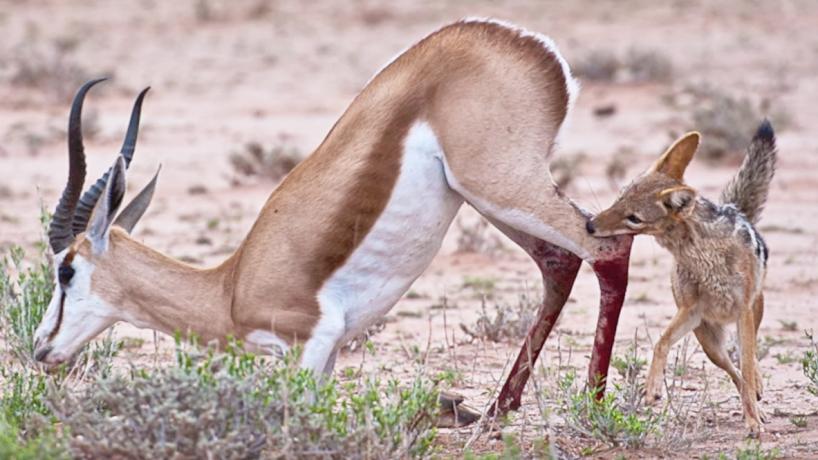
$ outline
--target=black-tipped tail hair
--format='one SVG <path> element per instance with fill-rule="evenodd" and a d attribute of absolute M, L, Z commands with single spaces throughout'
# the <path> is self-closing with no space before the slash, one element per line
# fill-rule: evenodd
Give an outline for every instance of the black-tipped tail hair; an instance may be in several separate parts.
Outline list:
<path fill-rule="evenodd" d="M 775 135 L 772 125 L 766 118 L 759 126 L 747 150 L 747 154 L 738 173 L 728 184 L 722 192 L 721 197 L 722 202 L 726 204 L 733 204 L 753 223 L 758 222 L 769 193 L 769 186 L 775 172 L 777 152 Z"/>

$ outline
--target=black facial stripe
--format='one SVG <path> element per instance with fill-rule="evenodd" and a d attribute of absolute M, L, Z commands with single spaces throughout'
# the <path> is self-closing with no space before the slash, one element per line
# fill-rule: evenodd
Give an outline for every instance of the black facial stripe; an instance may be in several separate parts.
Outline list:
<path fill-rule="evenodd" d="M 61 327 L 61 323 L 63 318 L 63 314 L 64 306 L 66 295 L 64 291 L 62 291 L 60 301 L 58 313 L 57 323 L 53 331 L 48 335 L 48 341 L 51 341 L 56 335 Z"/>

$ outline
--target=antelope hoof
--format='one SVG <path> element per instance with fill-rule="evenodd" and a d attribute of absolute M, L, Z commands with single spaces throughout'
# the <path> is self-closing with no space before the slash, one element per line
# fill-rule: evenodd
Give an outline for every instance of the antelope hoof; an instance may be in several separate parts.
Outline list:
<path fill-rule="evenodd" d="M 437 427 L 446 428 L 464 427 L 470 425 L 481 418 L 481 413 L 465 404 L 463 405 L 464 397 L 458 394 L 444 391 L 440 393 L 439 397 L 440 411 L 436 425 Z"/>

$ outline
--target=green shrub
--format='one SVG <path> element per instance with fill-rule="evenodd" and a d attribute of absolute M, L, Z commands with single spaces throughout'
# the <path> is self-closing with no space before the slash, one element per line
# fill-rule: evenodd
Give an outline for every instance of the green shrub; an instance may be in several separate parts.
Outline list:
<path fill-rule="evenodd" d="M 49 409 L 46 402 L 49 377 L 29 368 L 14 369 L 0 366 L 0 381 L 3 385 L 0 395 L 0 458 L 21 460 L 32 459 L 57 459 L 68 458 L 67 450 L 55 434 Z"/>
<path fill-rule="evenodd" d="M 48 306 L 52 294 L 54 282 L 53 269 L 45 251 L 45 246 L 41 244 L 36 258 L 29 266 L 24 262 L 25 253 L 22 248 L 14 246 L 0 258 L 0 319 L 0 323 L 7 346 L 17 359 L 23 362 L 30 362 L 32 358 L 34 333 Z"/>
<path fill-rule="evenodd" d="M 774 460 L 780 457 L 778 449 L 762 449 L 760 442 L 748 443 L 743 447 L 738 447 L 732 455 L 722 452 L 717 454 L 716 459 L 721 460 L 729 460 L 733 459 L 738 460 Z M 702 460 L 708 460 L 712 457 L 706 455 L 702 456 Z"/>
<path fill-rule="evenodd" d="M 580 388 L 575 371 L 569 371 L 558 382 L 558 409 L 568 427 L 588 437 L 599 440 L 612 447 L 622 446 L 632 448 L 644 446 L 648 437 L 659 433 L 663 414 L 658 414 L 649 408 L 643 406 L 637 387 L 631 391 L 629 382 L 624 386 L 614 383 L 599 401 L 596 397 L 598 390 Z"/>
<path fill-rule="evenodd" d="M 811 345 L 810 349 L 805 352 L 802 361 L 802 368 L 804 374 L 811 382 L 807 390 L 818 397 L 818 343 L 816 343 L 811 333 L 807 332 L 806 335 L 809 340 Z"/>
<path fill-rule="evenodd" d="M 333 378 L 322 382 L 309 372 L 295 367 L 292 354 L 276 364 L 244 352 L 238 344 L 231 344 L 226 353 L 177 347 L 177 366 L 157 369 L 132 369 L 130 374 L 99 379 L 78 392 L 61 391 L 49 398 L 54 412 L 70 434 L 69 442 L 73 454 L 80 458 L 118 457 L 125 458 L 166 458 L 172 454 L 184 458 L 386 458 L 423 457 L 431 453 L 437 407 L 437 391 L 418 377 L 408 388 L 401 388 L 395 379 L 382 384 L 377 378 L 340 385 Z"/>
<path fill-rule="evenodd" d="M 20 435 L 18 428 L 0 417 L 0 458 L 4 459 L 25 460 L 36 460 L 49 459 L 58 460 L 70 458 L 65 448 L 53 434 L 42 434 L 36 437 L 30 439 L 26 439 Z"/>
<path fill-rule="evenodd" d="M 0 371 L 4 385 L 0 401 L 0 419 L 20 429 L 25 430 L 32 415 L 46 415 L 51 414 L 44 399 L 47 393 L 47 377 L 35 371 L 25 369 L 15 370 L 3 368 Z"/>

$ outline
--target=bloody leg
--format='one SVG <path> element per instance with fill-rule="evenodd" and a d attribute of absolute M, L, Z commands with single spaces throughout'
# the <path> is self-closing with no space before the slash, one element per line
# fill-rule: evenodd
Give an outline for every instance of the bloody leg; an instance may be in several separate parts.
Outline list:
<path fill-rule="evenodd" d="M 522 394 L 534 364 L 546 340 L 558 318 L 573 286 L 581 262 L 580 258 L 568 251 L 545 241 L 534 238 L 498 223 L 494 222 L 497 227 L 518 244 L 534 259 L 542 273 L 544 288 L 544 299 L 539 311 L 505 383 L 496 400 L 489 410 L 489 416 L 502 415 L 520 407 Z M 604 383 L 607 376 L 616 329 L 626 290 L 629 259 L 632 237 L 610 238 L 610 247 L 604 259 L 592 264 L 599 281 L 601 294 L 599 316 L 589 371 L 589 385 L 593 388 L 599 387 L 601 391 L 596 396 L 601 397 L 604 391 Z"/>
<path fill-rule="evenodd" d="M 630 248 L 632 240 L 627 239 L 627 249 L 622 255 L 608 260 L 595 262 L 591 265 L 598 279 L 600 290 L 600 307 L 594 343 L 588 372 L 588 384 L 590 388 L 598 388 L 597 400 L 603 397 L 617 327 L 627 288 Z"/>
<path fill-rule="evenodd" d="M 558 318 L 569 295 L 582 261 L 579 257 L 568 251 L 544 241 L 531 238 L 513 238 L 532 256 L 542 273 L 545 295 L 534 322 L 529 330 L 523 346 L 496 401 L 489 410 L 489 416 L 506 414 L 509 410 L 516 410 L 520 407 L 522 394 L 532 369 L 545 342 Z"/>

